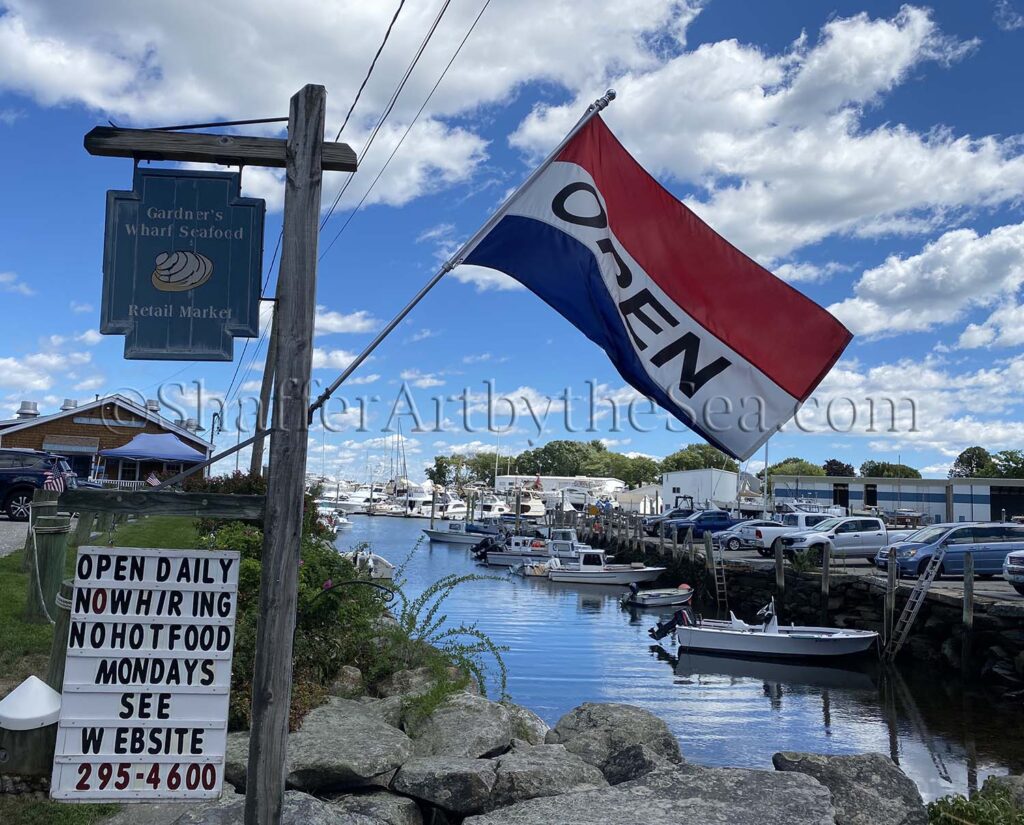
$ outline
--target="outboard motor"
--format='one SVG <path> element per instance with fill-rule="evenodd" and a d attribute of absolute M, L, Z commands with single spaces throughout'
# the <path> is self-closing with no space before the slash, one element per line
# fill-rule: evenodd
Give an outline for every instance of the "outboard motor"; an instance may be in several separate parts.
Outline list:
<path fill-rule="evenodd" d="M 637 582 L 631 582 L 628 586 L 630 593 L 634 596 L 639 592 L 639 588 Z"/>
<path fill-rule="evenodd" d="M 697 623 L 691 608 L 687 606 L 683 606 L 673 614 L 671 618 L 665 621 L 658 623 L 656 627 L 648 629 L 649 635 L 654 639 L 659 641 L 673 633 L 678 627 L 695 625 Z"/>
<path fill-rule="evenodd" d="M 496 546 L 498 542 L 492 536 L 488 536 L 471 548 L 471 556 L 475 559 L 480 560 L 485 559 L 488 550 Z"/>

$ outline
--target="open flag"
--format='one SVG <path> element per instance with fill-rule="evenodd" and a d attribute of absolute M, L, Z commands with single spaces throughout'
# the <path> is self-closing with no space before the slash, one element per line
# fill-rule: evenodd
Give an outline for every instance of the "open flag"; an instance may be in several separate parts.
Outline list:
<path fill-rule="evenodd" d="M 614 137 L 599 115 L 594 114 L 504 206 L 480 238 L 471 242 L 458 262 L 492 268 L 508 274 L 541 297 L 606 352 L 624 379 L 718 448 L 738 459 L 746 459 L 794 414 L 837 360 L 853 336 L 832 315 L 729 244 L 648 174 Z"/>

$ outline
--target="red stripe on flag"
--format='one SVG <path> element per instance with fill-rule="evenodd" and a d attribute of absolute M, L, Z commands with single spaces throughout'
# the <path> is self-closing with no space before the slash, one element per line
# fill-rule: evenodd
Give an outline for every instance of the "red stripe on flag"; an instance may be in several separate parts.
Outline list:
<path fill-rule="evenodd" d="M 592 176 L 606 202 L 610 227 L 624 247 L 667 294 L 700 324 L 767 375 L 784 390 L 803 402 L 827 373 L 853 336 L 834 316 L 731 245 L 661 185 L 627 152 L 599 116 L 595 116 L 562 151 L 557 160 L 578 164 Z"/>

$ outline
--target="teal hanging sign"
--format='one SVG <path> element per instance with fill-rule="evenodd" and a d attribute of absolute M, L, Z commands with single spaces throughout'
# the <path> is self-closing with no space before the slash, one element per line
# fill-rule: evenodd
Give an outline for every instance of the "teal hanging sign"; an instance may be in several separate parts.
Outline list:
<path fill-rule="evenodd" d="M 231 361 L 234 337 L 253 337 L 258 335 L 265 201 L 240 196 L 240 173 L 135 168 L 133 191 L 108 191 L 107 203 L 100 332 L 125 335 L 125 359 Z"/>

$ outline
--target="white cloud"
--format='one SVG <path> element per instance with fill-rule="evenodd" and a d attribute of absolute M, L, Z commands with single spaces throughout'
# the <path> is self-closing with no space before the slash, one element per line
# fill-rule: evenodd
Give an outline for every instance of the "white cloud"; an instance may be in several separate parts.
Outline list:
<path fill-rule="evenodd" d="M 1024 305 L 1011 301 L 998 308 L 982 324 L 969 324 L 960 335 L 958 346 L 965 349 L 975 348 L 983 346 L 1017 346 L 1024 345 Z"/>
<path fill-rule="evenodd" d="M 405 381 L 418 388 L 430 388 L 444 385 L 445 381 L 436 374 L 432 373 L 424 373 L 415 369 L 401 371 L 400 378 Z"/>
<path fill-rule="evenodd" d="M 478 292 L 490 290 L 518 290 L 524 288 L 519 282 L 501 272 L 487 268 L 471 265 L 459 265 L 450 272 L 450 276 L 461 282 L 474 285 Z"/>
<path fill-rule="evenodd" d="M 81 343 L 91 346 L 98 344 L 104 337 L 98 330 L 90 329 L 76 336 L 75 340 Z"/>
<path fill-rule="evenodd" d="M 12 109 L 0 109 L 0 123 L 9 126 L 13 125 L 18 120 L 25 116 L 23 111 Z"/>
<path fill-rule="evenodd" d="M 489 353 L 480 353 L 482 354 L 464 356 L 462 360 L 465 364 L 483 363 L 491 360 L 493 356 Z"/>
<path fill-rule="evenodd" d="M 101 388 L 105 382 L 105 378 L 101 375 L 94 375 L 74 385 L 74 389 L 78 391 L 93 391 Z"/>
<path fill-rule="evenodd" d="M 331 350 L 320 348 L 314 348 L 312 360 L 312 369 L 327 368 L 331 368 L 342 370 L 348 367 L 357 355 L 348 351 L 339 349 Z"/>
<path fill-rule="evenodd" d="M 382 377 L 379 374 L 373 373 L 368 375 L 350 377 L 346 381 L 346 385 L 365 385 L 373 383 L 377 381 Z"/>
<path fill-rule="evenodd" d="M 849 270 L 847 266 L 834 262 L 830 262 L 822 266 L 808 262 L 795 262 L 779 265 L 774 268 L 774 274 L 789 282 L 821 282 L 827 280 L 835 273 Z"/>
<path fill-rule="evenodd" d="M 929 11 L 906 6 L 890 19 L 871 19 L 865 14 L 828 21 L 815 44 L 800 36 L 788 49 L 774 55 L 730 39 L 708 44 L 674 56 L 648 71 L 627 70 L 611 80 L 620 95 L 604 116 L 626 147 L 653 173 L 707 190 L 704 196 L 687 199 L 701 217 L 741 249 L 768 264 L 830 236 L 848 234 L 871 236 L 927 231 L 963 207 L 989 207 L 1015 200 L 1024 185 L 1024 163 L 1017 138 L 969 137 L 938 128 L 922 134 L 897 123 L 865 128 L 863 112 L 897 86 L 908 82 L 929 63 L 945 64 L 963 57 L 977 43 L 956 41 L 940 33 Z M 511 140 L 535 158 L 558 143 L 591 97 L 589 90 L 563 106 L 535 106 Z"/>
<path fill-rule="evenodd" d="M 994 15 L 994 20 L 999 28 L 1004 31 L 1014 31 L 1024 27 L 1024 15 L 1016 11 L 1010 0 L 996 0 L 996 7 Z"/>
<path fill-rule="evenodd" d="M 358 333 L 371 332 L 377 329 L 381 322 L 365 310 L 361 310 L 346 314 L 333 311 L 322 305 L 318 305 L 316 309 L 315 324 L 315 334 L 320 335 L 334 333 Z"/>
<path fill-rule="evenodd" d="M 451 236 L 455 229 L 454 225 L 450 223 L 441 223 L 424 230 L 417 237 L 415 242 L 420 243 L 426 241 L 434 241 L 447 238 Z"/>
<path fill-rule="evenodd" d="M 855 295 L 828 308 L 855 333 L 880 337 L 901 332 L 924 331 L 936 325 L 954 321 L 972 306 L 987 306 L 1015 292 L 1024 280 L 1024 223 L 994 228 L 988 235 L 980 236 L 972 229 L 954 229 L 925 246 L 921 253 L 906 258 L 891 256 L 881 265 L 865 272 L 855 286 Z M 966 345 L 978 337 L 978 333 L 970 333 Z"/>
<path fill-rule="evenodd" d="M 23 359 L 6 357 L 1 357 L 0 362 L 0 387 L 23 391 L 45 390 L 51 387 L 54 382 L 49 370 L 39 364 L 28 364 Z"/>
<path fill-rule="evenodd" d="M 89 303 L 83 303 L 73 300 L 70 303 L 70 308 L 73 313 L 91 313 L 94 309 L 93 305 Z"/>
<path fill-rule="evenodd" d="M 418 342 L 432 338 L 438 337 L 440 333 L 434 330 L 427 328 L 422 328 L 411 336 L 410 341 L 413 342 Z"/>
<path fill-rule="evenodd" d="M 0 291 L 20 294 L 26 296 L 31 296 L 35 294 L 34 290 L 23 281 L 14 272 L 0 272 Z"/>

